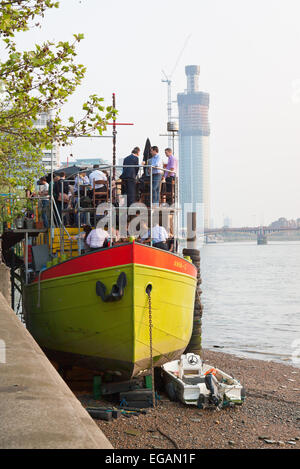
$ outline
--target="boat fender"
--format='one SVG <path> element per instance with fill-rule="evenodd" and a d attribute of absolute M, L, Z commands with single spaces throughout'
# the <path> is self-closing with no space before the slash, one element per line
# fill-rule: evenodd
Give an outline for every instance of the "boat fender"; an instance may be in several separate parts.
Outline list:
<path fill-rule="evenodd" d="M 170 382 L 167 382 L 165 386 L 165 390 L 168 396 L 171 401 L 177 401 L 177 395 L 175 386 L 173 382 L 169 381 Z"/>
<path fill-rule="evenodd" d="M 205 381 L 206 387 L 210 392 L 211 393 L 210 398 L 213 404 L 213 405 L 218 406 L 219 404 L 219 399 L 217 395 L 218 394 L 218 390 L 217 385 L 215 381 L 217 381 L 215 377 L 210 373 L 205 376 Z"/>
<path fill-rule="evenodd" d="M 116 284 L 113 285 L 110 293 L 108 295 L 106 292 L 106 287 L 101 281 L 97 281 L 96 284 L 96 294 L 105 302 L 119 301 L 124 295 L 124 291 L 127 284 L 127 278 L 125 273 L 123 272 L 122 271 L 118 278 Z"/>

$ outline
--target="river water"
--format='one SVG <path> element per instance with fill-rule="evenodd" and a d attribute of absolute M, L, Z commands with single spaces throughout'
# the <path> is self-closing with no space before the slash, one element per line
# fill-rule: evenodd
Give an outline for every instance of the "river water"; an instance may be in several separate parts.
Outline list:
<path fill-rule="evenodd" d="M 204 348 L 223 351 L 243 357 L 277 361 L 296 366 L 300 366 L 300 242 L 271 242 L 267 245 L 258 246 L 255 242 L 243 243 L 225 243 L 204 245 L 201 249 L 202 301 L 204 308 L 202 327 L 202 342 Z"/>

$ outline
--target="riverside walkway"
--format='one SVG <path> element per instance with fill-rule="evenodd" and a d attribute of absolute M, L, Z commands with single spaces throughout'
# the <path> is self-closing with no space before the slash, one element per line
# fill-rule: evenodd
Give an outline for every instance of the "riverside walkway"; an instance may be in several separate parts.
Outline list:
<path fill-rule="evenodd" d="M 48 360 L 40 348 L 9 306 L 1 292 L 0 295 L 0 419 L 1 423 L 0 442 L 0 449 L 30 448 L 35 449 L 113 449 L 111 444 L 88 414 Z"/>

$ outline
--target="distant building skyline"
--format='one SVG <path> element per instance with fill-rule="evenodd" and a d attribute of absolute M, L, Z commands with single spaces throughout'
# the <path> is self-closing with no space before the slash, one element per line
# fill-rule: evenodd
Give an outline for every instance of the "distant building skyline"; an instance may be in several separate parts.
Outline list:
<path fill-rule="evenodd" d="M 274 228 L 299 228 L 300 226 L 300 218 L 298 218 L 295 220 L 293 219 L 289 220 L 284 217 L 280 217 L 278 220 L 274 221 L 270 224 L 269 223 L 269 227 Z"/>
<path fill-rule="evenodd" d="M 191 210 L 201 212 L 204 228 L 208 228 L 210 221 L 209 167 L 209 144 L 210 128 L 208 119 L 209 101 L 209 93 L 199 91 L 199 84 L 200 66 L 196 65 L 189 65 L 185 67 L 185 71 L 187 78 L 187 90 L 183 93 L 179 93 L 177 96 L 179 115 L 179 191 L 180 203 L 183 211 L 185 204 L 190 204 Z M 202 223 L 199 219 L 197 223 L 200 229 Z"/>
<path fill-rule="evenodd" d="M 41 113 L 38 118 L 34 123 L 34 127 L 38 129 L 44 128 L 47 127 L 47 123 L 51 120 L 51 113 L 49 112 L 44 112 L 46 113 Z M 51 171 L 51 159 L 52 155 L 51 150 L 47 149 L 43 149 L 45 150 L 42 150 L 43 155 L 42 158 L 42 164 L 45 170 L 47 171 Z M 59 147 L 54 141 L 53 146 L 53 169 L 55 170 L 59 168 L 60 164 L 60 156 Z"/>
<path fill-rule="evenodd" d="M 223 224 L 224 227 L 231 228 L 232 226 L 232 219 L 228 216 L 227 215 L 224 219 Z"/>
<path fill-rule="evenodd" d="M 69 161 L 69 166 L 74 165 L 92 165 L 96 164 L 101 165 L 107 165 L 111 164 L 106 160 L 101 159 L 103 158 L 75 158 L 71 160 L 73 161 Z"/>

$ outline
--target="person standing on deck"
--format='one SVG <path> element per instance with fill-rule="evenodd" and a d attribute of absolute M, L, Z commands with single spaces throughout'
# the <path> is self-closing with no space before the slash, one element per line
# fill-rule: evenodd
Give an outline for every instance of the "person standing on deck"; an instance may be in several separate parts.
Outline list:
<path fill-rule="evenodd" d="M 135 147 L 132 151 L 130 155 L 124 158 L 123 165 L 124 166 L 123 171 L 120 177 L 124 183 L 124 188 L 122 192 L 127 195 L 127 207 L 130 207 L 132 203 L 136 202 L 136 178 L 138 174 L 139 168 L 138 169 L 139 161 L 140 147 Z M 133 166 L 131 167 L 125 167 L 127 166 Z"/>
<path fill-rule="evenodd" d="M 160 188 L 162 176 L 162 170 L 160 169 L 163 165 L 162 160 L 159 154 L 159 151 L 157 146 L 152 146 L 150 151 L 152 158 L 151 157 L 150 165 L 153 167 L 152 172 L 152 203 L 157 205 L 159 204 L 160 192 Z"/>
<path fill-rule="evenodd" d="M 46 176 L 39 179 L 39 196 L 43 199 L 41 200 L 42 208 L 42 216 L 44 227 L 47 228 L 49 227 L 49 223 L 48 219 L 49 213 L 50 204 L 49 197 L 49 185 L 47 182 Z"/>
<path fill-rule="evenodd" d="M 170 171 L 165 171 L 163 180 L 165 180 L 166 184 L 166 191 L 167 193 L 171 193 L 172 189 L 172 183 L 174 179 L 175 181 L 177 170 L 177 159 L 174 157 L 173 152 L 171 148 L 166 148 L 165 150 L 165 154 L 168 158 L 168 162 L 165 168 L 166 169 Z M 169 199 L 168 203 L 172 203 L 171 199 L 170 201 Z"/>

